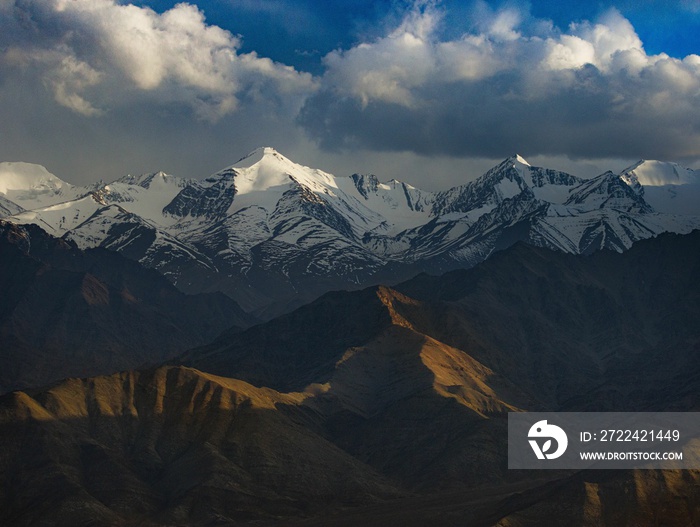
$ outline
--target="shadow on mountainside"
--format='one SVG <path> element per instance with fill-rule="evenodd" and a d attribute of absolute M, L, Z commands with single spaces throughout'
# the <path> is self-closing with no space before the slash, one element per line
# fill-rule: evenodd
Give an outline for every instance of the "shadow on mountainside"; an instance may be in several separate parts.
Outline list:
<path fill-rule="evenodd" d="M 320 412 L 312 394 L 284 393 L 183 368 L 164 368 L 83 380 L 69 380 L 37 393 L 16 392 L 0 397 L 0 523 L 11 525 L 305 525 L 310 526 L 377 525 L 434 526 L 639 525 L 687 526 L 696 523 L 700 501 L 699 471 L 507 471 L 505 415 L 484 416 L 433 389 L 419 390 L 365 417 L 341 411 L 328 415 Z"/>

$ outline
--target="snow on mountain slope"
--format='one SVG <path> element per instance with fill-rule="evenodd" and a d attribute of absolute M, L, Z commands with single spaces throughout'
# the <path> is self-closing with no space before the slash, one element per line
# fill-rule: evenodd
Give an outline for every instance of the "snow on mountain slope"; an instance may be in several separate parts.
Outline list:
<path fill-rule="evenodd" d="M 100 200 L 99 195 L 93 193 L 76 199 L 22 212 L 9 218 L 10 221 L 21 224 L 33 223 L 41 227 L 53 236 L 60 237 L 74 229 L 89 218 L 106 204 Z"/>
<path fill-rule="evenodd" d="M 320 170 L 298 165 L 270 147 L 264 147 L 256 150 L 227 169 L 235 172 L 234 184 L 236 191 L 236 196 L 228 212 L 231 213 L 251 205 L 260 206 L 272 212 L 285 192 L 301 187 L 306 189 L 332 204 L 338 200 L 341 204 L 338 208 L 350 216 L 357 215 L 359 223 L 385 220 L 399 209 L 420 212 L 425 209 L 424 196 L 429 198 L 430 194 L 395 180 L 382 184 L 373 176 L 367 176 L 368 186 L 358 182 L 365 180 L 365 176 L 337 177 Z M 378 214 L 381 218 L 372 218 Z"/>
<path fill-rule="evenodd" d="M 234 164 L 201 181 L 181 179 L 161 172 L 123 178 L 91 188 L 69 187 L 40 167 L 30 166 L 0 180 L 0 187 L 29 203 L 33 195 L 42 203 L 77 193 L 77 198 L 21 211 L 22 205 L 2 193 L 0 206 L 13 213 L 12 222 L 37 223 L 53 234 L 73 240 L 81 247 L 105 246 L 160 271 L 186 292 L 224 291 L 249 310 L 265 309 L 276 302 L 285 311 L 332 289 L 350 289 L 379 281 L 392 283 L 421 271 L 436 273 L 476 264 L 495 252 L 519 241 L 577 254 L 606 248 L 622 252 L 634 242 L 667 231 L 686 233 L 700 226 L 700 194 L 687 191 L 700 188 L 685 171 L 658 163 L 642 162 L 619 176 L 609 172 L 586 181 L 567 173 L 530 165 L 522 156 L 511 156 L 472 182 L 439 193 L 426 192 L 396 180 L 383 183 L 374 175 L 339 177 L 295 163 L 270 147 L 259 148 Z M 669 198 L 676 208 L 662 209 L 651 203 L 652 189 L 674 194 Z M 679 175 L 675 185 L 641 185 L 637 172 L 645 182 L 668 182 L 672 172 Z M 677 205 L 689 203 L 685 216 Z M 662 171 L 662 176 L 650 176 L 652 168 Z"/>
<path fill-rule="evenodd" d="M 382 261 L 361 245 L 357 238 L 369 228 L 374 228 L 385 220 L 339 188 L 334 177 L 323 172 L 296 165 L 269 147 L 254 152 L 233 166 L 208 179 L 210 189 L 226 179 L 234 190 L 226 211 L 220 210 L 217 216 L 205 216 L 197 204 L 203 195 L 196 196 L 194 187 L 184 190 L 179 199 L 189 190 L 189 203 L 183 200 L 179 210 L 188 213 L 175 228 L 180 229 L 180 238 L 214 256 L 214 260 L 233 272 L 246 274 L 255 267 L 277 272 L 287 277 L 293 274 L 304 276 L 316 274 L 344 275 L 351 276 L 356 270 L 369 266 L 381 265 Z M 196 221 L 197 215 L 207 220 Z"/>
<path fill-rule="evenodd" d="M 182 273 L 180 269 L 196 267 L 206 271 L 214 268 L 209 258 L 184 242 L 157 228 L 139 216 L 124 209 L 120 206 L 113 204 L 101 207 L 88 218 L 69 232 L 64 237 L 76 243 L 80 248 L 101 247 L 118 252 L 131 259 L 138 261 L 147 267 L 153 268 L 159 271 L 177 285 Z"/>
<path fill-rule="evenodd" d="M 637 193 L 643 196 L 646 202 L 650 204 L 657 212 L 672 214 L 700 215 L 700 170 L 694 170 L 683 167 L 676 163 L 644 160 L 629 167 L 621 172 L 620 177 L 625 182 Z"/>
<path fill-rule="evenodd" d="M 396 253 L 396 243 L 386 239 L 426 222 L 430 214 L 425 202 L 432 195 L 396 181 L 385 184 L 377 182 L 371 192 L 367 192 L 352 178 L 337 178 L 325 172 L 296 164 L 271 148 L 261 148 L 204 181 L 190 184 L 164 209 L 165 213 L 182 219 L 168 230 L 173 235 L 211 256 L 218 267 L 233 275 L 246 275 L 255 270 L 264 269 L 288 279 L 295 276 L 335 276 L 355 285 L 385 264 L 386 252 Z M 376 250 L 373 243 L 366 243 L 370 231 L 393 249 L 386 251 Z"/>
<path fill-rule="evenodd" d="M 369 204 L 367 196 L 362 195 L 350 178 L 338 178 L 320 170 L 298 165 L 270 147 L 265 147 L 254 151 L 233 165 L 200 182 L 192 182 L 178 194 L 173 201 L 164 208 L 165 214 L 181 218 L 176 228 L 182 231 L 198 230 L 201 226 L 200 217 L 206 224 L 215 218 L 234 215 L 243 210 L 252 207 L 263 208 L 271 219 L 281 206 L 289 208 L 289 200 L 298 200 L 298 206 L 322 222 L 328 221 L 331 227 L 340 226 L 348 237 L 360 238 L 366 232 L 376 228 L 393 229 L 397 232 L 424 222 L 427 215 L 421 211 L 417 214 L 407 204 L 401 211 L 396 198 L 387 197 L 387 193 L 383 191 L 383 198 L 372 199 Z M 390 189 L 390 185 L 383 185 L 386 189 Z M 396 181 L 396 186 L 403 185 Z"/>
<path fill-rule="evenodd" d="M 118 205 L 156 225 L 163 227 L 171 226 L 177 220 L 171 216 L 163 213 L 163 209 L 188 185 L 194 181 L 166 174 L 161 172 L 136 176 L 130 175 L 103 186 L 101 190 L 101 196 L 106 203 Z"/>
<path fill-rule="evenodd" d="M 120 252 L 126 256 L 158 270 L 176 284 L 181 274 L 181 268 L 213 269 L 210 259 L 168 233 L 163 229 L 176 221 L 163 214 L 163 208 L 190 182 L 163 173 L 147 174 L 140 176 L 127 176 L 109 184 L 98 184 L 92 189 L 84 187 L 72 187 L 39 167 L 33 164 L 18 173 L 24 178 L 17 177 L 17 169 L 8 177 L 0 174 L 0 184 L 23 203 L 42 204 L 58 201 L 57 203 L 18 212 L 7 219 L 20 224 L 35 223 L 54 236 L 70 239 L 81 248 L 102 247 Z M 60 201 L 71 194 L 81 196 L 67 201 Z"/>
<path fill-rule="evenodd" d="M 318 194 L 327 194 L 337 187 L 333 176 L 322 171 L 299 165 L 293 162 L 270 147 L 263 147 L 255 150 L 228 169 L 235 173 L 234 180 L 235 198 L 227 213 L 231 214 L 246 207 L 253 205 L 265 208 L 271 213 L 275 210 L 277 204 L 286 192 L 300 185 Z"/>
<path fill-rule="evenodd" d="M 348 195 L 360 201 L 363 205 L 381 215 L 385 220 L 373 230 L 387 234 L 397 234 L 404 230 L 413 228 L 423 224 L 430 219 L 430 212 L 434 199 L 434 193 L 423 191 L 405 183 L 393 179 L 386 183 L 381 183 L 375 175 L 366 175 L 354 174 L 349 178 L 337 178 L 337 185 Z"/>
<path fill-rule="evenodd" d="M 7 216 L 11 216 L 15 215 L 24 211 L 24 209 L 20 206 L 6 198 L 0 195 L 0 218 L 3 218 Z"/>
<path fill-rule="evenodd" d="M 566 202 L 573 188 L 584 183 L 582 179 L 567 173 L 550 169 L 538 167 L 532 167 L 528 164 L 527 168 L 523 167 L 522 172 L 523 177 L 533 192 L 535 198 L 544 201 L 557 204 L 562 204 Z"/>
<path fill-rule="evenodd" d="M 19 162 L 1 162 L 0 167 L 0 195 L 22 208 L 27 210 L 49 206 L 84 196 L 90 191 L 86 188 L 74 186 L 63 181 L 49 172 L 41 165 Z"/>
<path fill-rule="evenodd" d="M 675 163 L 652 160 L 642 160 L 637 163 L 623 170 L 620 175 L 631 187 L 638 183 L 644 187 L 651 186 L 700 184 L 700 171 L 689 169 Z"/>
<path fill-rule="evenodd" d="M 533 229 L 533 235 L 541 237 L 540 243 L 535 237 L 531 240 L 533 244 L 579 254 L 588 254 L 601 249 L 608 249 L 620 252 L 630 248 L 635 241 L 653 237 L 663 232 L 673 232 L 685 234 L 700 226 L 699 218 L 692 218 L 654 213 L 640 214 L 613 209 L 598 209 L 567 215 L 556 214 L 549 210 L 546 217 L 539 218 Z"/>
<path fill-rule="evenodd" d="M 62 181 L 37 165 L 30 165 L 22 171 L 15 171 L 9 175 L 0 173 L 0 188 L 5 188 L 15 204 L 24 203 L 22 215 L 15 213 L 19 222 L 32 222 L 41 224 L 53 234 L 59 236 L 77 226 L 102 207 L 115 204 L 153 224 L 161 227 L 170 225 L 176 221 L 163 213 L 163 209 L 190 181 L 161 173 L 147 174 L 139 176 L 127 176 L 108 184 L 99 183 L 89 187 L 74 187 Z"/>
<path fill-rule="evenodd" d="M 295 164 L 271 148 L 265 147 L 254 151 L 231 166 L 218 172 L 201 182 L 192 182 L 180 192 L 166 208 L 166 213 L 183 218 L 190 217 L 229 215 L 250 206 L 260 207 L 272 213 L 284 194 L 300 185 L 305 187 L 316 193 L 328 193 L 337 187 L 333 176 L 324 172 Z"/>
<path fill-rule="evenodd" d="M 700 217 L 662 214 L 651 212 L 642 214 L 638 212 L 606 207 L 577 209 L 569 206 L 562 206 L 531 199 L 525 193 L 518 197 L 506 200 L 490 213 L 484 215 L 462 236 L 446 249 L 451 259 L 471 263 L 482 260 L 493 252 L 507 247 L 518 241 L 575 254 L 589 254 L 602 248 L 621 252 L 631 247 L 634 242 L 655 236 L 663 232 L 673 232 L 686 234 L 700 227 Z"/>
<path fill-rule="evenodd" d="M 432 257 L 462 262 L 469 264 L 481 260 L 493 252 L 519 241 L 576 254 L 586 254 L 603 248 L 619 251 L 629 248 L 635 241 L 651 237 L 666 231 L 687 233 L 700 226 L 700 216 L 658 214 L 619 177 L 608 172 L 590 180 L 582 180 L 561 172 L 531 167 L 519 157 L 508 159 L 471 184 L 462 187 L 459 194 L 450 196 L 443 203 L 447 210 L 458 209 L 466 204 L 481 205 L 482 214 L 465 231 L 463 225 L 458 236 L 444 235 L 457 226 L 454 222 L 446 226 L 441 235 L 442 255 L 433 252 Z M 522 191 L 510 197 L 503 192 L 504 181 L 517 184 Z M 557 200 L 542 199 L 547 195 L 536 190 L 549 187 L 557 188 Z M 421 246 L 430 247 L 436 244 L 423 241 Z M 560 202 L 566 196 L 566 202 Z"/>
<path fill-rule="evenodd" d="M 645 187 L 644 198 L 656 211 L 662 213 L 700 216 L 700 185 L 665 185 L 657 186 Z"/>
<path fill-rule="evenodd" d="M 581 184 L 584 180 L 563 172 L 531 166 L 520 154 L 508 158 L 482 176 L 469 183 L 437 194 L 432 211 L 435 216 L 458 212 L 471 212 L 479 210 L 485 215 L 505 199 L 512 198 L 527 189 L 531 191 L 534 199 L 557 203 L 563 203 L 568 199 L 570 191 L 576 186 Z M 472 215 L 473 222 L 479 218 Z"/>
<path fill-rule="evenodd" d="M 635 193 L 633 189 L 620 178 L 611 172 L 607 172 L 584 182 L 572 191 L 565 204 L 574 207 L 580 211 L 588 211 L 605 208 L 629 212 L 646 213 L 652 212 L 652 208 L 647 203 L 640 194 Z"/>

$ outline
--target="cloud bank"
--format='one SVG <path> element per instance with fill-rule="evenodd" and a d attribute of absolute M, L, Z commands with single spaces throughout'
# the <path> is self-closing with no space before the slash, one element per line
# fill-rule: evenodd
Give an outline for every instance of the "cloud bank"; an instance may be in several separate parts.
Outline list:
<path fill-rule="evenodd" d="M 41 162 L 60 175 L 83 174 L 82 180 L 119 177 L 127 172 L 162 169 L 197 178 L 229 164 L 258 145 L 269 144 L 308 164 L 323 160 L 322 169 L 355 167 L 358 158 L 377 159 L 379 173 L 402 155 L 407 167 L 419 158 L 440 160 L 446 173 L 455 169 L 446 159 L 479 159 L 480 166 L 518 151 L 522 155 L 594 160 L 653 158 L 698 163 L 700 151 L 700 55 L 680 57 L 648 53 L 630 21 L 613 9 L 593 21 L 580 21 L 562 29 L 514 4 L 495 10 L 479 0 L 469 10 L 431 1 L 417 0 L 402 11 L 391 13 L 355 42 L 326 54 L 316 75 L 243 49 L 243 36 L 207 22 L 202 8 L 184 2 L 162 13 L 116 0 L 0 0 L 0 120 L 9 124 L 0 143 L 0 160 Z M 261 5 L 288 13 L 295 3 L 277 0 Z"/>
<path fill-rule="evenodd" d="M 563 32 L 544 20 L 533 20 L 527 12 L 513 8 L 492 12 L 483 3 L 471 25 L 477 29 L 451 39 L 441 39 L 441 27 L 458 23 L 430 2 L 418 2 L 395 29 L 383 37 L 326 55 L 324 61 L 326 68 L 319 91 L 309 97 L 298 118 L 301 125 L 327 149 L 364 148 L 462 156 L 477 155 L 499 157 L 518 151 L 534 154 L 564 154 L 576 157 L 630 157 L 691 158 L 700 155 L 700 68 L 700 55 L 690 55 L 680 60 L 664 54 L 649 56 L 631 24 L 618 12 L 612 9 L 597 21 L 572 24 Z"/>
<path fill-rule="evenodd" d="M 0 11 L 3 31 L 0 41 L 3 65 L 35 71 L 52 92 L 56 102 L 85 116 L 93 117 L 136 102 L 151 101 L 160 105 L 179 104 L 191 107 L 199 118 L 215 121 L 232 112 L 245 100 L 268 100 L 296 110 L 304 97 L 313 92 L 314 84 L 312 76 L 253 53 L 239 53 L 240 38 L 221 28 L 205 24 L 204 14 L 195 6 L 182 3 L 161 14 L 147 8 L 120 4 L 112 0 L 17 0 L 12 2 L 5 1 Z"/>

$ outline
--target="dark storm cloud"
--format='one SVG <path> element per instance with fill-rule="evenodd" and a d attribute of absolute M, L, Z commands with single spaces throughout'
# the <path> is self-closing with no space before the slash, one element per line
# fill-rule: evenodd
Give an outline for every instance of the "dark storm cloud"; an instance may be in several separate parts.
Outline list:
<path fill-rule="evenodd" d="M 451 41 L 440 41 L 436 29 L 441 14 L 424 3 L 405 19 L 402 25 L 387 36 L 326 57 L 326 68 L 321 90 L 308 98 L 297 120 L 325 149 L 361 148 L 394 151 L 407 150 L 427 155 L 483 156 L 502 157 L 517 151 L 551 155 L 564 154 L 575 157 L 648 157 L 684 159 L 700 156 L 700 92 L 700 57 L 693 55 L 681 60 L 662 55 L 648 56 L 629 22 L 613 10 L 598 22 L 572 25 L 568 34 L 550 28 L 549 34 L 532 35 L 521 32 L 522 13 L 514 9 L 488 14 L 481 33 L 465 34 Z"/>
<path fill-rule="evenodd" d="M 408 107 L 392 102 L 371 100 L 365 106 L 358 98 L 340 97 L 331 90 L 323 90 L 308 99 L 298 118 L 300 124 L 325 148 L 330 150 L 359 149 L 399 151 L 408 150 L 424 155 L 483 156 L 499 158 L 521 151 L 544 155 L 566 154 L 578 158 L 607 157 L 681 159 L 700 155 L 700 113 L 693 108 L 700 108 L 700 94 L 690 94 L 677 97 L 661 89 L 655 90 L 651 78 L 646 86 L 621 85 L 604 76 L 592 65 L 573 73 L 573 85 L 560 88 L 540 98 L 526 100 L 517 91 L 523 81 L 516 73 L 503 73 L 486 80 L 465 84 L 432 85 L 421 106 Z"/>

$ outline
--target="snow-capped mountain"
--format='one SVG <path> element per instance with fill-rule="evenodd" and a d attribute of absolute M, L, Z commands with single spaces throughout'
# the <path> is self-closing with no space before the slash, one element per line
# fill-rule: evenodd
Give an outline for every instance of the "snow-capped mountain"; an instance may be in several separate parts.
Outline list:
<path fill-rule="evenodd" d="M 271 314 L 313 299 L 327 290 L 353 288 L 376 282 L 396 282 L 421 271 L 436 272 L 474 265 L 493 253 L 518 241 L 578 254 L 605 248 L 623 251 L 636 241 L 667 231 L 685 233 L 700 227 L 700 194 L 679 198 L 688 189 L 700 188 L 695 173 L 670 164 L 644 161 L 618 175 L 608 172 L 588 181 L 560 171 L 532 166 L 520 156 L 511 156 L 476 180 L 442 192 L 430 193 L 395 180 L 383 183 L 374 174 L 339 177 L 294 163 L 271 148 L 261 148 L 204 180 L 187 180 L 159 172 L 86 187 L 73 187 L 36 165 L 0 163 L 0 214 L 18 223 L 36 223 L 53 235 L 72 240 L 81 248 L 100 246 L 117 251 L 161 272 L 185 292 L 224 291 L 248 309 L 264 309 L 275 303 Z M 649 188 L 664 189 L 673 184 L 676 202 L 695 202 L 686 214 L 659 209 L 648 200 Z"/>
<path fill-rule="evenodd" d="M 685 168 L 676 163 L 648 160 L 643 160 L 622 171 L 621 175 L 622 179 L 635 188 L 639 185 L 644 187 L 649 186 L 700 184 L 700 171 Z"/>
<path fill-rule="evenodd" d="M 687 169 L 675 163 L 656 161 L 643 160 L 623 170 L 620 176 L 627 184 L 658 212 L 677 214 L 700 215 L 700 170 Z"/>
<path fill-rule="evenodd" d="M 515 197 L 526 189 L 530 189 L 535 199 L 556 203 L 562 203 L 567 199 L 571 188 L 582 183 L 581 179 L 563 172 L 530 166 L 528 162 L 518 154 L 505 160 L 474 181 L 438 194 L 433 207 L 433 214 L 438 216 L 453 212 L 470 213 L 474 216 L 488 212 L 507 199 Z"/>
<path fill-rule="evenodd" d="M 195 182 L 160 172 L 137 176 L 128 175 L 100 188 L 99 194 L 103 201 L 110 204 L 117 204 L 161 227 L 168 227 L 174 223 L 172 217 L 163 211 L 185 187 Z"/>
<path fill-rule="evenodd" d="M 17 207 L 23 210 L 32 210 L 54 205 L 79 198 L 88 193 L 90 189 L 83 187 L 77 187 L 65 182 L 49 172 L 42 166 L 30 163 L 16 162 L 1 162 L 0 167 L 0 195 L 3 199 L 0 206 L 6 201 L 10 201 Z"/>
<path fill-rule="evenodd" d="M 571 191 L 565 205 L 574 207 L 581 212 L 602 209 L 611 209 L 619 211 L 641 213 L 652 213 L 653 209 L 646 203 L 644 199 L 619 177 L 611 172 L 607 172 L 599 176 L 583 182 Z"/>

